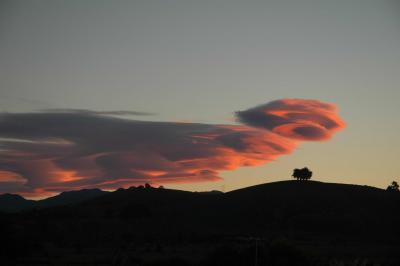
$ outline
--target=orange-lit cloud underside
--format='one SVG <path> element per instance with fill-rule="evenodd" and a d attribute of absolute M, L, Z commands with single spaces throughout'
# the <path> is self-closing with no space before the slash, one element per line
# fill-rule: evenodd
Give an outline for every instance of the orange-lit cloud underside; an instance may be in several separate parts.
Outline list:
<path fill-rule="evenodd" d="M 162 184 L 167 183 L 182 183 L 219 180 L 219 171 L 231 170 L 244 166 L 253 166 L 267 163 L 283 155 L 291 153 L 301 141 L 317 141 L 326 140 L 346 125 L 338 115 L 336 106 L 315 100 L 295 99 L 282 99 L 236 113 L 238 120 L 244 125 L 215 125 L 188 123 L 139 121 L 117 118 L 94 112 L 49 112 L 14 114 L 7 113 L 0 115 L 0 193 L 7 192 L 31 196 L 39 196 L 67 190 L 95 187 L 106 189 L 113 189 L 146 182 Z"/>

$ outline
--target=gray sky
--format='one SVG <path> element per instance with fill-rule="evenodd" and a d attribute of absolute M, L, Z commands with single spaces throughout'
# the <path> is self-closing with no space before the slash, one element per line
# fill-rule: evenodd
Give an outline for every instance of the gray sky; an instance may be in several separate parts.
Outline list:
<path fill-rule="evenodd" d="M 188 121 L 212 123 L 233 123 L 233 112 L 281 98 L 308 98 L 331 102 L 339 106 L 341 115 L 348 127 L 328 142 L 303 144 L 292 154 L 264 166 L 241 169 L 223 173 L 225 180 L 221 182 L 181 185 L 175 187 L 194 190 L 213 189 L 230 190 L 239 187 L 288 178 L 292 168 L 306 165 L 314 170 L 315 179 L 326 181 L 365 184 L 383 187 L 400 176 L 399 157 L 400 106 L 400 5 L 394 1 L 350 0 L 324 1 L 236 1 L 232 0 L 200 1 L 147 0 L 143 1 L 54 1 L 35 1 L 1 0 L 0 5 L 0 109 L 9 112 L 20 112 L 53 108 L 61 109 L 68 108 L 104 111 L 111 110 L 126 110 L 155 113 L 151 116 L 133 118 L 160 121 Z"/>

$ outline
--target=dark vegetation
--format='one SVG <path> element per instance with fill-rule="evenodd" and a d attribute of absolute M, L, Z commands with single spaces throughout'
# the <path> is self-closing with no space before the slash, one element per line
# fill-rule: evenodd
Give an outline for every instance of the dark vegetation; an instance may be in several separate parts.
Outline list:
<path fill-rule="evenodd" d="M 395 181 L 393 181 L 387 188 L 388 191 L 397 192 L 399 192 L 399 186 L 397 182 Z"/>
<path fill-rule="evenodd" d="M 292 177 L 297 179 L 298 180 L 307 180 L 311 179 L 312 175 L 312 171 L 311 171 L 306 167 L 305 167 L 301 169 L 294 169 L 293 172 Z"/>
<path fill-rule="evenodd" d="M 28 210 L 20 212 L 0 214 L 0 228 L 3 247 L 0 251 L 0 261 L 5 265 L 185 265 L 211 266 L 240 265 L 288 266 L 305 265 L 309 266 L 356 265 L 400 265 L 400 216 L 399 212 L 400 194 L 366 186 L 314 182 L 283 181 L 250 187 L 226 193 L 213 192 L 203 193 L 190 192 L 142 186 L 104 194 L 78 203 Z"/>

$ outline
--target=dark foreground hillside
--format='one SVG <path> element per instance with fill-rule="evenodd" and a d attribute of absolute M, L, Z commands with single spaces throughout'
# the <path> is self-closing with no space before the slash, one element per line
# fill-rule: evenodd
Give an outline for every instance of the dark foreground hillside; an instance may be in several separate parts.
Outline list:
<path fill-rule="evenodd" d="M 400 193 L 386 191 L 372 187 L 314 182 L 285 181 L 260 185 L 225 193 L 198 193 L 164 189 L 144 188 L 121 190 L 99 196 L 77 204 L 39 209 L 16 213 L 0 214 L 0 229 L 4 246 L 1 250 L 2 261 L 9 265 L 202 265 L 372 265 L 400 265 L 400 216 L 399 211 Z"/>

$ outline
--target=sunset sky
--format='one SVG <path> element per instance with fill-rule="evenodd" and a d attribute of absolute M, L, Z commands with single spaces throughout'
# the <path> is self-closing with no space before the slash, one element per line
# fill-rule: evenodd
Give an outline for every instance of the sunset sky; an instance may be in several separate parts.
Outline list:
<path fill-rule="evenodd" d="M 350 183 L 383 187 L 400 178 L 400 6 L 397 1 L 353 0 L 321 1 L 295 0 L 258 1 L 214 0 L 197 1 L 183 0 L 104 1 L 100 0 L 40 1 L 1 0 L 0 5 L 0 172 L 0 193 L 18 193 L 31 198 L 47 196 L 65 190 L 93 187 L 108 189 L 148 182 L 172 188 L 201 191 L 213 189 L 227 191 L 247 186 L 291 178 L 292 169 L 307 166 L 314 172 L 313 179 L 327 182 Z"/>

